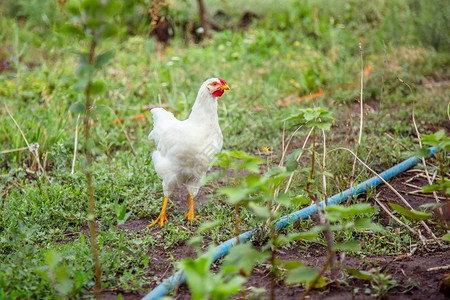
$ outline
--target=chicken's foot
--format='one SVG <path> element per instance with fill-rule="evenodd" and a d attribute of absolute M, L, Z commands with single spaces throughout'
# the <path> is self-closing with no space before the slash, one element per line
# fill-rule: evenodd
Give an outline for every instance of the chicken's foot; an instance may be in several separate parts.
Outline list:
<path fill-rule="evenodd" d="M 168 220 L 166 212 L 166 210 L 169 198 L 168 197 L 164 197 L 164 201 L 162 209 L 159 216 L 158 217 L 153 223 L 148 226 L 150 228 L 157 224 L 158 224 L 161 226 L 163 226 L 166 221 Z"/>
<path fill-rule="evenodd" d="M 190 221 L 194 220 L 194 200 L 191 194 L 188 192 L 189 209 L 187 215 L 184 217 Z"/>

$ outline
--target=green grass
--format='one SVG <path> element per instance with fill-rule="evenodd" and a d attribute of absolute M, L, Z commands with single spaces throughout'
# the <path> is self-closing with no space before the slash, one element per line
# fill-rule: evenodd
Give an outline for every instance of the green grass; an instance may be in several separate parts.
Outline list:
<path fill-rule="evenodd" d="M 448 31 L 441 22 L 450 6 L 447 2 L 425 5 L 425 1 L 373 1 L 369 4 L 358 1 L 342 1 L 338 4 L 322 1 L 287 1 L 275 7 L 272 0 L 256 5 L 251 1 L 227 1 L 232 20 L 238 20 L 240 12 L 254 8 L 259 17 L 246 32 L 240 29 L 213 32 L 213 37 L 200 45 L 186 44 L 178 35 L 162 55 L 154 51 L 156 42 L 145 35 L 146 25 L 136 26 L 137 36 L 123 35 L 102 45 L 104 50 L 113 49 L 116 53 L 114 60 L 98 75 L 107 83 L 106 92 L 95 99 L 96 103 L 111 106 L 123 123 L 137 154 L 133 157 L 129 143 L 111 112 L 103 111 L 95 118 L 92 134 L 96 144 L 94 168 L 94 185 L 104 286 L 131 291 L 147 291 L 143 286 L 154 279 L 148 275 L 149 258 L 146 249 L 153 247 L 172 248 L 193 236 L 198 225 L 184 226 L 183 213 L 172 206 L 170 223 L 159 231 L 124 231 L 117 227 L 115 203 L 125 203 L 131 219 L 155 219 L 161 206 L 162 188 L 149 156 L 154 146 L 146 139 L 151 127 L 151 117 L 144 105 L 167 103 L 179 118 L 187 118 L 201 82 L 210 77 L 219 76 L 225 79 L 232 89 L 220 99 L 219 116 L 224 138 L 224 149 L 257 152 L 268 146 L 274 153 L 268 164 L 277 164 L 281 156 L 282 120 L 300 107 L 324 106 L 333 112 L 336 120 L 328 136 L 329 149 L 341 146 L 353 147 L 357 138 L 359 122 L 358 109 L 360 64 L 358 42 L 363 41 L 364 66 L 372 65 L 372 70 L 365 83 L 364 100 L 379 107 L 367 112 L 360 156 L 379 172 L 402 159 L 403 146 L 412 150 L 417 144 L 411 120 L 412 101 L 416 103 L 416 118 L 421 133 L 432 133 L 448 124 L 446 111 L 449 99 L 447 94 L 450 62 Z M 67 38 L 56 29 L 64 22 L 53 3 L 33 10 L 33 2 L 19 1 L 21 15 L 14 14 L 8 4 L 0 5 L 4 12 L 0 20 L 0 63 L 8 60 L 9 68 L 0 73 L 0 98 L 15 118 L 29 143 L 38 143 L 40 160 L 46 169 L 46 175 L 38 174 L 36 162 L 28 151 L 0 154 L 0 188 L 2 192 L 0 224 L 0 298 L 57 298 L 58 293 L 47 277 L 52 266 L 46 258 L 52 249 L 62 256 L 58 266 L 66 266 L 72 280 L 71 296 L 80 297 L 93 287 L 93 267 L 87 228 L 87 200 L 83 164 L 84 138 L 80 127 L 78 155 L 75 173 L 71 174 L 76 117 L 68 108 L 83 97 L 74 87 L 76 62 L 70 50 L 88 47 Z M 233 214 L 225 200 L 215 193 L 217 186 L 233 182 L 231 178 L 224 178 L 221 183 L 211 184 L 211 202 L 200 207 L 196 212 L 199 216 L 226 221 L 224 225 L 209 232 L 211 240 L 217 243 L 234 236 Z M 347 188 L 353 158 L 344 153 L 335 152 L 328 157 L 327 169 L 335 176 L 329 180 L 328 195 Z M 386 236 L 372 235 L 362 250 L 365 255 L 398 253 L 406 250 L 406 240 L 399 240 L 394 228 L 389 228 Z M 0 115 L 0 151 L 25 147 L 25 141 L 3 106 Z M 298 97 L 318 92 L 327 92 L 324 96 L 281 107 L 276 104 L 289 95 Z M 186 6 L 178 5 L 169 10 L 175 21 L 195 14 L 195 7 Z M 250 212 L 244 211 L 242 230 L 253 228 L 258 224 Z M 294 176 L 293 194 L 303 192 L 305 177 Z M 307 133 L 302 130 L 292 144 L 300 148 Z M 359 182 L 369 177 L 368 172 L 358 168 Z M 414 97 L 407 87 L 398 81 L 398 77 L 413 86 Z M 145 113 L 145 119 L 132 120 L 139 113 Z M 219 7 L 224 1 L 211 1 L 213 7 Z"/>

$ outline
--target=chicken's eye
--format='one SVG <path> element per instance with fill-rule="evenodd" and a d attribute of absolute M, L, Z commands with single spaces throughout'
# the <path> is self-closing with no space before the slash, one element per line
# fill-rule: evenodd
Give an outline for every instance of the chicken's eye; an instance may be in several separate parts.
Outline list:
<path fill-rule="evenodd" d="M 216 86 L 218 85 L 217 82 L 212 82 L 214 83 L 211 85 Z"/>

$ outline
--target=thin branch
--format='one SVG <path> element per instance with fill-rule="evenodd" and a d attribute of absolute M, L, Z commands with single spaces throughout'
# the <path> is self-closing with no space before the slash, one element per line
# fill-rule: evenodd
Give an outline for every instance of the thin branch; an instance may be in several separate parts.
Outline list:
<path fill-rule="evenodd" d="M 421 136 L 417 126 L 415 119 L 415 97 L 411 87 L 408 83 L 404 82 L 401 78 L 397 77 L 397 79 L 408 87 L 413 98 L 412 111 L 412 119 L 415 131 L 418 139 L 419 145 L 422 149 Z M 422 164 L 424 165 L 424 170 L 426 174 L 427 180 L 429 185 L 433 184 L 427 169 L 427 165 L 425 159 L 426 158 L 421 157 Z M 433 194 L 437 203 L 440 203 L 436 192 L 434 191 L 433 190 Z M 439 214 L 442 218 L 443 212 L 441 208 L 438 209 Z"/>
<path fill-rule="evenodd" d="M 284 192 L 285 194 L 288 191 L 293 178 L 295 172 L 292 172 L 289 177 Z M 306 146 L 307 141 L 308 141 L 313 129 L 311 129 L 306 137 L 301 149 L 303 150 Z M 296 129 L 296 130 L 291 136 L 285 148 L 287 150 L 288 147 L 291 141 L 293 136 L 303 127 L 301 126 Z M 297 163 L 299 162 L 301 157 L 303 153 L 303 151 L 301 151 L 297 157 L 296 159 Z M 274 193 L 274 199 L 278 196 L 280 188 L 277 188 Z M 281 205 L 277 204 L 273 210 L 274 213 L 277 212 Z M 268 222 L 267 221 L 263 228 L 267 228 L 268 224 Z M 282 166 L 282 160 L 279 165 Z"/>
<path fill-rule="evenodd" d="M 306 146 L 307 141 L 308 143 L 309 138 L 313 131 L 313 128 L 311 128 L 311 129 L 306 137 L 301 149 L 304 150 Z M 290 176 L 284 192 L 286 193 L 289 189 L 294 175 L 294 171 Z M 305 151 L 301 151 L 297 157 L 296 160 L 298 164 L 299 162 L 301 157 L 304 152 Z"/>
<path fill-rule="evenodd" d="M 360 148 L 362 139 L 363 125 L 364 110 L 363 101 L 363 97 L 364 75 L 364 66 L 363 61 L 362 44 L 360 41 L 358 45 L 359 46 L 360 54 L 361 69 L 360 74 L 360 122 L 359 133 L 356 151 L 356 155 L 360 154 L 359 153 Z M 352 167 L 352 172 L 350 177 L 349 192 L 346 204 L 347 206 L 350 202 L 351 198 L 351 190 L 353 186 L 356 166 L 356 159 L 354 159 Z"/>
<path fill-rule="evenodd" d="M 74 152 L 72 164 L 71 174 L 74 174 L 74 170 L 75 166 L 77 153 L 78 137 L 78 127 L 80 116 L 80 114 L 79 113 L 77 119 L 76 123 L 75 134 L 74 148 Z"/>
<path fill-rule="evenodd" d="M 333 152 L 339 150 L 344 150 L 349 152 L 365 167 L 376 176 L 384 183 L 385 183 L 387 187 L 393 191 L 402 201 L 408 208 L 413 209 L 411 205 L 394 189 L 390 184 L 377 173 L 373 170 L 358 157 L 356 155 L 354 152 L 347 148 L 341 147 L 339 147 L 334 149 L 329 151 L 329 152 Z M 421 221 L 420 222 L 422 226 L 423 226 L 436 242 L 439 246 L 442 246 L 438 239 L 437 238 L 425 222 L 423 220 Z"/>
<path fill-rule="evenodd" d="M 0 154 L 4 154 L 16 152 L 27 150 L 29 150 L 29 147 L 21 147 L 23 148 L 11 149 L 0 151 Z"/>
<path fill-rule="evenodd" d="M 446 266 L 443 266 L 428 268 L 427 271 L 435 271 L 446 270 L 450 269 L 450 265 L 444 265 Z"/>
<path fill-rule="evenodd" d="M 404 223 L 389 211 L 389 209 L 382 204 L 375 196 L 374 199 L 381 208 L 393 219 L 398 223 L 403 226 L 407 229 L 413 234 L 419 236 L 417 231 L 416 231 L 406 224 Z"/>
<path fill-rule="evenodd" d="M 326 137 L 325 132 L 322 128 L 323 138 L 323 154 L 322 169 L 322 173 L 323 191 L 323 197 L 326 207 L 328 204 L 327 187 L 325 171 L 326 167 Z"/>
<path fill-rule="evenodd" d="M 9 110 L 6 104 L 4 106 L 7 112 L 11 118 L 21 134 L 29 150 L 33 155 L 38 165 L 39 170 L 46 176 L 45 171 L 41 164 L 40 163 L 39 156 L 37 150 L 37 148 L 30 146 L 30 145 L 25 135 L 21 129 L 19 125 Z"/>
<path fill-rule="evenodd" d="M 85 173 L 87 182 L 88 198 L 88 214 L 90 235 L 93 258 L 94 262 L 95 278 L 95 287 L 94 291 L 96 300 L 101 299 L 101 281 L 102 273 L 98 250 L 98 244 L 95 214 L 95 205 L 93 192 L 92 165 L 93 158 L 92 155 L 91 150 L 88 146 L 90 139 L 90 125 L 91 119 L 90 115 L 92 108 L 91 90 L 92 84 L 92 79 L 87 84 L 85 89 L 86 111 L 84 117 L 84 131 L 86 147 L 87 169 L 86 167 Z M 92 38 L 90 47 L 89 60 L 90 65 L 94 65 L 96 43 L 95 38 Z"/>

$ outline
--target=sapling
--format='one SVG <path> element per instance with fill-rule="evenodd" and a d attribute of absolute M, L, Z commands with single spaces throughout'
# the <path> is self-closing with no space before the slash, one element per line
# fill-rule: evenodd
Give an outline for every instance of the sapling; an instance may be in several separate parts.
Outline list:
<path fill-rule="evenodd" d="M 117 33 L 117 27 L 115 17 L 124 3 L 116 0 L 105 1 L 97 0 L 85 0 L 81 1 L 69 1 L 65 7 L 68 14 L 68 22 L 62 27 L 62 31 L 72 38 L 78 38 L 82 41 L 88 44 L 88 51 L 74 51 L 79 60 L 79 65 L 76 71 L 77 81 L 75 85 L 84 95 L 84 103 L 78 102 L 72 104 L 71 109 L 74 113 L 80 114 L 84 114 L 83 123 L 84 127 L 85 157 L 86 157 L 84 170 L 86 178 L 88 201 L 88 216 L 91 244 L 95 270 L 95 297 L 99 300 L 101 289 L 101 279 L 102 273 L 98 250 L 97 239 L 97 233 L 95 217 L 95 208 L 92 171 L 93 161 L 94 142 L 91 137 L 91 129 L 93 121 L 92 115 L 95 110 L 94 101 L 93 97 L 103 91 L 104 87 L 104 83 L 99 80 L 94 80 L 95 73 L 100 70 L 113 58 L 114 54 L 111 50 L 101 54 L 97 54 L 99 44 L 103 41 L 113 36 Z"/>

